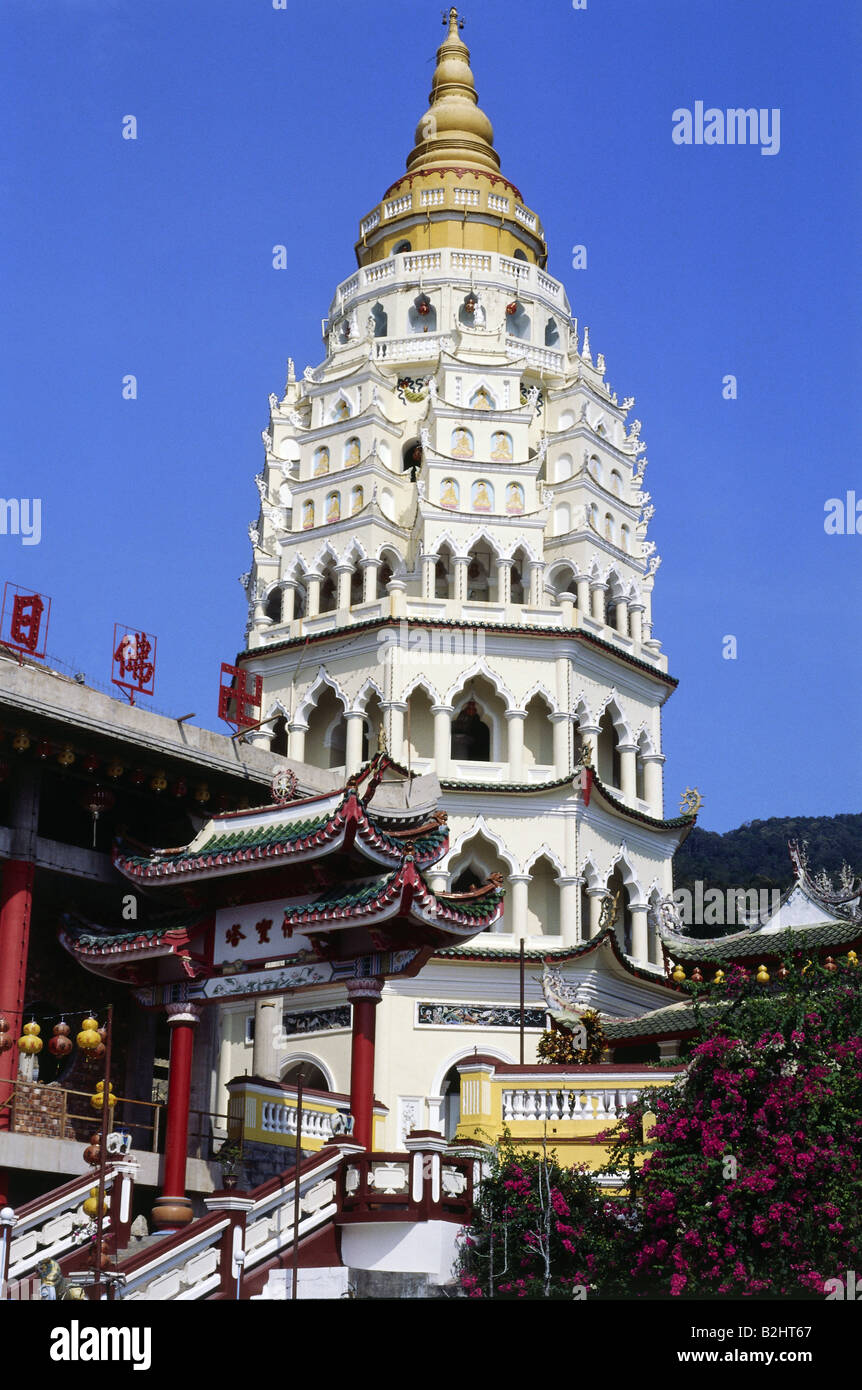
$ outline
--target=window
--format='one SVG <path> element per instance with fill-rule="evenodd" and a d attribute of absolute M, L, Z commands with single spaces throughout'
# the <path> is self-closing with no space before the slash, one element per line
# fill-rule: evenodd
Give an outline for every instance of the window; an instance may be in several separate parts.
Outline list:
<path fill-rule="evenodd" d="M 451 736 L 451 755 L 453 759 L 471 761 L 490 761 L 490 729 L 482 720 L 476 701 L 471 698 L 462 708 L 452 723 Z"/>

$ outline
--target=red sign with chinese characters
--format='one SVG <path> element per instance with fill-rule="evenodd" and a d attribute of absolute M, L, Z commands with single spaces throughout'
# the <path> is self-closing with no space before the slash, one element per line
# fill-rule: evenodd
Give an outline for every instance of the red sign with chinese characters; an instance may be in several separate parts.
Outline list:
<path fill-rule="evenodd" d="M 131 704 L 135 703 L 135 694 L 153 695 L 154 681 L 157 637 L 141 630 L 119 624 L 114 624 L 112 682 L 125 691 Z"/>
<path fill-rule="evenodd" d="M 47 596 L 23 589 L 8 581 L 4 588 L 2 615 L 0 619 L 0 640 L 7 646 L 31 657 L 42 659 L 45 655 L 51 600 Z"/>
<path fill-rule="evenodd" d="M 259 722 L 262 697 L 262 677 L 258 675 L 249 677 L 245 670 L 222 662 L 218 710 L 219 717 L 239 730 L 253 727 Z"/>

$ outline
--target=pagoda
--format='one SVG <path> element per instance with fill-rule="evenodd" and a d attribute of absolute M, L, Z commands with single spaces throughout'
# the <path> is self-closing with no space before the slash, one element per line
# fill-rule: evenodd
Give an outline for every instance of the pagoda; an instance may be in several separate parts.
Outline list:
<path fill-rule="evenodd" d="M 647 534 L 653 510 L 644 480 L 647 461 L 632 397 L 619 397 L 558 279 L 551 275 L 541 219 L 502 170 L 490 120 L 481 109 L 457 10 L 453 9 L 405 170 L 360 220 L 355 269 L 337 286 L 324 326 L 324 360 L 298 376 L 291 360 L 283 393 L 271 395 L 251 565 L 245 577 L 249 627 L 238 665 L 263 684 L 262 724 L 248 738 L 293 760 L 351 776 L 383 746 L 411 772 L 437 773 L 451 829 L 449 852 L 430 873 L 434 890 L 468 890 L 498 872 L 507 888 L 504 910 L 489 929 L 492 949 L 569 950 L 599 935 L 607 899 L 622 952 L 661 976 L 661 947 L 648 910 L 671 891 L 671 859 L 695 815 L 664 816 L 661 711 L 676 686 L 653 625 L 652 596 L 659 559 Z"/>

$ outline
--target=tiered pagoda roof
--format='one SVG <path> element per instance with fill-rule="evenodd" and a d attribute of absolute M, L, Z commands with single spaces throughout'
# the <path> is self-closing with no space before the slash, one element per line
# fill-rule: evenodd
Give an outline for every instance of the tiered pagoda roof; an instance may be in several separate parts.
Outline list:
<path fill-rule="evenodd" d="M 370 953 L 412 953 L 420 965 L 432 948 L 470 939 L 493 924 L 501 912 L 502 883 L 498 875 L 464 893 L 434 893 L 422 873 L 448 851 L 448 827 L 431 794 L 439 785 L 434 778 L 413 779 L 385 755 L 379 755 L 341 790 L 213 817 L 186 847 L 147 851 L 121 843 L 114 848 L 114 863 L 121 873 L 159 899 L 159 913 L 146 922 L 116 933 L 67 914 L 60 933 L 63 945 L 87 969 L 140 985 L 159 980 L 206 980 L 261 968 L 313 962 L 343 962 Z M 255 915 L 255 904 L 267 905 L 258 942 L 243 913 Z M 368 805 L 383 786 L 388 793 L 372 811 Z M 243 940 L 242 957 L 230 953 L 224 939 L 236 949 Z M 224 929 L 224 921 L 235 918 L 238 924 Z"/>

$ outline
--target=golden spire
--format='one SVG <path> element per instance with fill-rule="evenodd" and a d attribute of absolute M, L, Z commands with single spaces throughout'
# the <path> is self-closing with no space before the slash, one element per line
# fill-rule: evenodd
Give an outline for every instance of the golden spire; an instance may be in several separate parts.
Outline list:
<path fill-rule="evenodd" d="M 416 143 L 407 160 L 407 169 L 412 173 L 439 165 L 464 165 L 495 171 L 499 170 L 500 160 L 493 146 L 493 128 L 489 119 L 479 107 L 468 49 L 458 33 L 464 22 L 454 6 L 448 12 L 448 32 L 437 52 L 437 65 L 433 77 L 429 108 L 418 124 L 415 136 Z"/>

